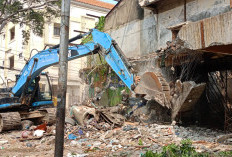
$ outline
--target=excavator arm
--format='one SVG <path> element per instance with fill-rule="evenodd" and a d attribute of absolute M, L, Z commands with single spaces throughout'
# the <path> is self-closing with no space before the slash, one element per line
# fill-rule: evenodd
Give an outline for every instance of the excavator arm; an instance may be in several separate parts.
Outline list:
<path fill-rule="evenodd" d="M 75 40 L 80 39 L 89 34 L 91 34 L 93 38 L 93 42 L 90 42 L 83 45 L 79 45 L 73 46 L 68 48 L 68 61 L 83 57 L 89 55 L 98 53 L 104 57 L 106 61 L 129 89 L 133 89 L 134 83 L 134 79 L 133 75 L 130 70 L 131 66 L 127 61 L 125 57 L 115 41 L 106 33 L 101 32 L 96 29 L 94 29 L 84 35 L 80 35 L 69 40 L 70 43 Z M 27 87 L 29 83 L 45 69 L 53 65 L 58 64 L 59 60 L 59 48 L 58 50 L 59 45 L 58 45 L 40 52 L 33 56 L 27 63 L 24 67 L 14 87 L 12 88 L 11 93 L 15 96 L 19 97 L 23 94 L 23 90 Z"/>

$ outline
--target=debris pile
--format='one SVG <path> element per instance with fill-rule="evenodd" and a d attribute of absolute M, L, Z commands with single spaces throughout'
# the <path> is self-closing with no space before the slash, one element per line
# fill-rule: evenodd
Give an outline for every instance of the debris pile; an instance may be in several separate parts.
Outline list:
<path fill-rule="evenodd" d="M 40 139 L 44 136 L 48 136 L 55 135 L 55 127 L 53 126 L 47 126 L 47 123 L 45 122 L 42 124 L 37 126 L 33 126 L 31 121 L 27 120 L 27 121 L 23 123 L 24 129 L 26 130 L 23 130 L 21 134 L 21 139 L 20 137 L 19 141 L 24 141 L 31 140 Z"/>
<path fill-rule="evenodd" d="M 129 122 L 125 122 L 123 126 L 121 127 L 105 131 L 106 130 L 92 130 L 85 128 L 81 127 L 76 129 L 76 131 L 71 133 L 66 136 L 69 140 L 68 142 L 70 147 L 76 147 L 81 148 L 82 151 L 88 154 L 94 153 L 103 155 L 102 152 L 107 152 L 113 155 L 117 155 L 119 156 L 123 154 L 135 156 L 139 156 L 141 153 L 145 153 L 146 149 L 151 150 L 155 152 L 161 152 L 163 146 L 175 143 L 176 144 L 180 144 L 183 139 L 190 139 L 198 152 L 203 152 L 214 153 L 220 151 L 228 151 L 232 150 L 232 145 L 228 145 L 216 141 L 225 134 L 221 131 L 217 130 L 213 130 L 205 128 L 195 127 L 183 127 L 174 125 L 144 124 L 140 124 L 137 122 L 133 123 Z M 76 138 L 73 138 L 73 133 Z M 80 128 L 82 129 L 80 134 Z"/>
<path fill-rule="evenodd" d="M 157 152 L 161 152 L 163 147 L 170 144 L 180 144 L 183 139 L 190 139 L 193 143 L 193 145 L 198 152 L 203 152 L 214 153 L 220 151 L 228 151 L 232 150 L 232 145 L 226 145 L 226 143 L 219 143 L 218 139 L 221 139 L 224 134 L 222 131 L 198 127 L 197 126 L 187 127 L 177 126 L 175 121 L 171 124 L 167 125 L 155 124 L 149 124 L 142 121 L 138 122 L 128 122 L 121 114 L 123 106 L 121 104 L 120 106 L 110 107 L 102 109 L 97 108 L 85 107 L 86 111 L 83 115 L 89 114 L 91 113 L 87 111 L 92 111 L 92 109 L 96 110 L 90 114 L 93 116 L 88 116 L 85 118 L 78 118 L 81 119 L 85 119 L 83 125 L 73 126 L 69 124 L 66 125 L 66 134 L 65 138 L 69 141 L 66 142 L 69 143 L 69 147 L 76 147 L 80 148 L 83 152 L 78 152 L 83 155 L 96 154 L 103 156 L 110 153 L 117 156 L 128 156 L 126 155 L 138 156 L 143 153 L 148 149 Z M 78 107 L 80 112 L 82 106 L 78 106 L 73 108 L 72 110 L 77 110 Z M 73 118 L 77 117 L 78 112 L 74 113 Z M 141 110 L 135 110 L 134 115 L 137 112 L 141 112 Z M 68 156 L 71 156 L 72 153 L 77 153 L 74 151 L 70 154 L 69 152 Z M 231 141 L 227 140 L 227 144 Z"/>
<path fill-rule="evenodd" d="M 126 106 L 120 105 L 114 107 L 100 108 L 89 106 L 73 106 L 71 110 L 72 119 L 67 117 L 66 116 L 64 153 L 66 157 L 85 156 L 140 156 L 148 150 L 155 152 L 162 152 L 162 148 L 173 143 L 179 145 L 183 139 L 190 139 L 197 152 L 207 152 L 211 154 L 222 151 L 232 151 L 231 139 L 232 135 L 225 135 L 221 130 L 215 130 L 194 126 L 189 127 L 177 126 L 175 121 L 171 124 L 150 124 L 143 121 L 137 122 L 128 121 L 122 114 Z M 27 156 L 33 154 L 36 156 L 50 156 L 54 154 L 55 134 L 55 126 L 49 126 L 45 123 L 35 127 L 30 121 L 24 121 L 24 130 L 20 131 L 6 132 L 2 133 L 0 140 L 0 148 L 5 150 L 3 156 L 16 155 L 12 152 L 18 151 L 17 155 Z M 134 110 L 134 114 L 142 111 L 143 106 L 140 110 Z"/>
<path fill-rule="evenodd" d="M 122 110 L 123 106 L 124 105 L 120 105 L 118 106 L 106 108 L 100 108 L 85 106 L 73 106 L 71 109 L 71 115 L 77 122 L 80 126 L 84 127 L 84 126 L 89 129 L 98 130 L 108 130 L 113 128 L 122 126 L 125 120 L 125 117 L 120 114 L 117 114 Z"/>

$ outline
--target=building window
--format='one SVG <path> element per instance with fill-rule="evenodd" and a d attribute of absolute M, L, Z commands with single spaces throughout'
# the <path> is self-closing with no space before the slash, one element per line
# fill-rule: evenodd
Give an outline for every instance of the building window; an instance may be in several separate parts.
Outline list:
<path fill-rule="evenodd" d="M 14 56 L 11 56 L 9 59 L 9 68 L 12 69 L 14 68 Z"/>
<path fill-rule="evenodd" d="M 58 23 L 54 23 L 54 34 L 53 32 L 54 36 L 60 36 L 60 24 Z"/>
<path fill-rule="evenodd" d="M 178 30 L 172 30 L 172 41 L 174 41 L 177 37 L 179 32 L 179 28 Z"/>
<path fill-rule="evenodd" d="M 15 38 L 15 27 L 14 27 L 10 29 L 10 40 L 16 39 Z"/>
<path fill-rule="evenodd" d="M 20 54 L 19 52 L 19 57 L 20 59 L 24 57 L 23 56 L 22 51 Z"/>

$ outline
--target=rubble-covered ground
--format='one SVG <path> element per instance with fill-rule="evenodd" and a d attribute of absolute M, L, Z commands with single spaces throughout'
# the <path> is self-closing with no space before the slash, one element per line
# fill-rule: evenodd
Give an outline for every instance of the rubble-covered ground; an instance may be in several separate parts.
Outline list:
<path fill-rule="evenodd" d="M 96 157 L 101 156 L 133 156 L 131 157 L 141 156 L 149 150 L 156 152 L 162 152 L 162 147 L 174 143 L 178 145 L 184 139 L 190 139 L 197 152 L 207 152 L 216 157 L 218 152 L 227 151 L 231 151 L 232 149 L 231 141 L 227 139 L 227 144 L 216 142 L 221 136 L 225 135 L 223 131 L 215 130 L 193 126 L 189 127 L 185 127 L 174 125 L 166 125 L 152 124 L 125 122 L 121 127 L 109 129 L 99 129 L 89 126 L 82 127 L 78 125 L 74 126 L 66 123 L 64 151 L 64 156 L 74 156 L 78 157 L 83 156 L 92 156 Z M 46 156 L 53 156 L 55 144 L 55 126 L 47 126 L 47 132 L 41 137 L 30 136 L 30 131 L 12 131 L 1 133 L 0 140 L 0 156 L 31 156 L 29 157 L 37 156 L 41 157 Z"/>

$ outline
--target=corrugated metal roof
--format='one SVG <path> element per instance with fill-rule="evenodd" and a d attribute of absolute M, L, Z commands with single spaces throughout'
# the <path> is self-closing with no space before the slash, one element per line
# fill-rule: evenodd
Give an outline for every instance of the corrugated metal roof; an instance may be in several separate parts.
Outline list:
<path fill-rule="evenodd" d="M 230 46 L 226 46 L 228 45 L 232 45 L 232 11 L 226 13 L 215 16 L 201 20 L 202 21 L 192 22 L 182 27 L 179 32 L 178 35 L 179 38 L 187 43 L 188 43 L 189 47 L 194 50 L 206 50 L 212 52 L 216 52 L 226 54 L 232 54 L 232 50 Z"/>

